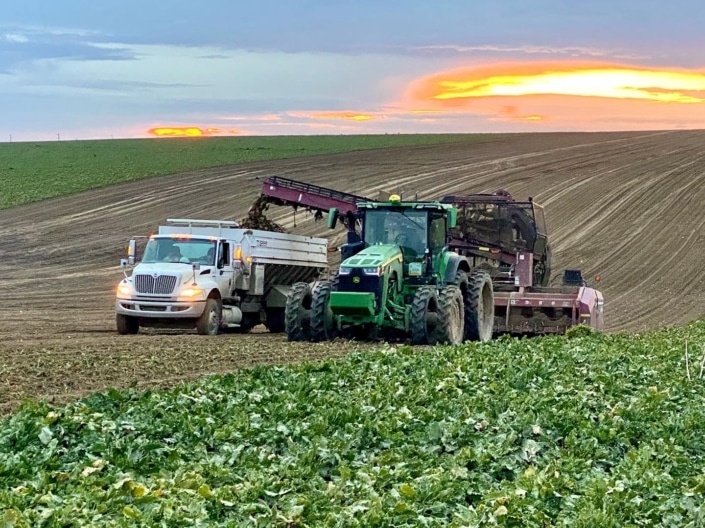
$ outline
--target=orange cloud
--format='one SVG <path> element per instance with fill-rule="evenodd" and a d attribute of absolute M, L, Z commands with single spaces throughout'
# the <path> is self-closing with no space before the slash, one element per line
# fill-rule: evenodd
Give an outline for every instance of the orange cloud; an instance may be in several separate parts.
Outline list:
<path fill-rule="evenodd" d="M 520 115 L 518 107 L 511 105 L 505 105 L 499 109 L 499 114 L 506 118 L 511 120 L 528 121 L 543 121 L 547 118 L 542 115 L 538 115 L 534 114 L 530 115 Z"/>
<path fill-rule="evenodd" d="M 468 105 L 473 100 L 491 97 L 512 97 L 538 95 L 552 95 L 640 100 L 668 103 L 692 104 L 705 102 L 705 73 L 683 70 L 655 69 L 604 64 L 532 63 L 515 65 L 507 65 L 471 70 L 459 70 L 437 74 L 421 79 L 411 86 L 411 100 L 440 104 L 447 107 Z"/>
<path fill-rule="evenodd" d="M 156 128 L 152 128 L 147 131 L 149 135 L 160 136 L 183 137 L 196 137 L 220 134 L 222 130 L 218 128 L 207 128 L 203 129 L 198 127 L 158 127 Z M 226 131 L 231 134 L 237 134 L 238 130 L 233 129 Z"/>
<path fill-rule="evenodd" d="M 368 121 L 377 118 L 373 115 L 364 113 L 348 112 L 316 112 L 305 115 L 308 117 L 315 119 L 341 119 L 355 121 Z"/>

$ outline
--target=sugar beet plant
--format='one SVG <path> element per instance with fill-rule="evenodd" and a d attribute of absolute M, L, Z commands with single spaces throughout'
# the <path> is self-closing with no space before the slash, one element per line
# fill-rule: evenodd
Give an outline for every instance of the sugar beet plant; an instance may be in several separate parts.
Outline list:
<path fill-rule="evenodd" d="M 60 409 L 29 403 L 0 425 L 0 526 L 383 526 L 601 526 L 701 526 L 704 521 L 702 500 L 705 489 L 705 406 L 705 377 L 700 378 L 705 329 L 703 322 L 644 335 L 593 335 L 520 340 L 501 338 L 488 344 L 428 349 L 388 347 L 335 360 L 285 367 L 262 367 L 208 379 L 166 392 L 106 391 Z M 689 342 L 689 367 L 687 373 L 684 357 L 685 342 Z"/>

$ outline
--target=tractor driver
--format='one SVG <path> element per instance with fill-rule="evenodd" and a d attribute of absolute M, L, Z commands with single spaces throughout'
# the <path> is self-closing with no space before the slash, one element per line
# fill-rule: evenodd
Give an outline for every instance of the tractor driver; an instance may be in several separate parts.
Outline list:
<path fill-rule="evenodd" d="M 398 234 L 395 239 L 395 243 L 407 250 L 412 254 L 421 254 L 424 250 L 424 245 L 416 230 L 408 230 Z"/>

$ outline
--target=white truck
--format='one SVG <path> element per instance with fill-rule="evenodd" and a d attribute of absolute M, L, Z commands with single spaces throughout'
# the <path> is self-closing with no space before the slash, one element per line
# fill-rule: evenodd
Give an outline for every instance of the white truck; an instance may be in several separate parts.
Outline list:
<path fill-rule="evenodd" d="M 167 225 L 160 226 L 156 235 L 149 236 L 140 261 L 128 276 L 127 269 L 135 264 L 137 245 L 135 238 L 129 241 L 127 257 L 119 262 L 126 277 L 116 286 L 116 326 L 119 334 L 136 334 L 140 327 L 162 327 L 195 328 L 201 335 L 214 335 L 227 328 L 246 332 L 259 324 L 265 324 L 271 332 L 283 332 L 286 300 L 292 284 L 299 282 L 313 282 L 328 275 L 327 239 L 243 228 L 234 221 L 182 219 L 167 219 Z"/>

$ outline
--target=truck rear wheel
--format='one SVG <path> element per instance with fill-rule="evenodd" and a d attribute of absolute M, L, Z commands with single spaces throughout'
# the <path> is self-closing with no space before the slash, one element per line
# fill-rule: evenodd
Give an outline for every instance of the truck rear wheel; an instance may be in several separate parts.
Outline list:
<path fill-rule="evenodd" d="M 122 314 L 116 314 L 116 324 L 117 330 L 120 335 L 133 335 L 138 333 L 139 329 L 139 323 L 138 319 L 133 317 Z"/>
<path fill-rule="evenodd" d="M 468 279 L 468 287 L 464 297 L 465 305 L 465 339 L 472 341 L 488 341 L 492 338 L 494 327 L 494 295 L 492 281 L 491 277 L 486 271 L 477 269 L 471 273 Z"/>
<path fill-rule="evenodd" d="M 216 335 L 219 333 L 222 319 L 222 311 L 220 302 L 216 299 L 211 298 L 207 299 L 204 311 L 198 320 L 196 325 L 197 333 L 201 335 Z"/>
<path fill-rule="evenodd" d="M 412 345 L 421 345 L 428 344 L 433 345 L 437 343 L 439 332 L 439 327 L 442 323 L 439 311 L 439 304 L 437 292 L 434 288 L 424 286 L 418 289 L 414 297 L 412 305 L 410 325 Z"/>
<path fill-rule="evenodd" d="M 285 308 L 268 308 L 266 311 L 266 325 L 270 333 L 281 333 L 285 331 Z"/>
<path fill-rule="evenodd" d="M 439 325 L 438 342 L 441 343 L 455 345 L 464 342 L 465 316 L 464 302 L 462 292 L 458 286 L 452 285 L 447 285 L 441 292 L 439 298 L 439 311 L 441 319 L 441 324 Z"/>
<path fill-rule="evenodd" d="M 311 314 L 311 339 L 316 342 L 334 339 L 336 336 L 336 326 L 332 311 L 330 310 L 329 303 L 330 295 L 333 286 L 330 282 L 326 281 L 317 284 L 313 290 Z"/>
<path fill-rule="evenodd" d="M 285 329 L 288 341 L 303 341 L 310 340 L 311 336 L 311 316 L 312 300 L 313 296 L 311 286 L 307 283 L 300 282 L 293 285 L 287 299 L 285 310 Z"/>

